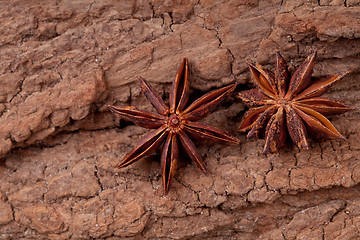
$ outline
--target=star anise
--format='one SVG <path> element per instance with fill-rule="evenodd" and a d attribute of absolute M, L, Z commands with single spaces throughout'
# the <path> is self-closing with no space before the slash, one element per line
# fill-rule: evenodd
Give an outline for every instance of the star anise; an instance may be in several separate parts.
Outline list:
<path fill-rule="evenodd" d="M 335 114 L 340 114 L 353 109 L 339 101 L 321 97 L 332 85 L 343 77 L 346 73 L 341 73 L 333 76 L 320 79 L 311 79 L 312 74 L 315 61 L 316 51 L 309 56 L 305 60 L 295 73 L 289 78 L 288 68 L 286 62 L 278 52 L 277 55 L 275 70 L 275 74 L 258 64 L 254 65 L 248 64 L 253 77 L 253 82 L 256 88 L 239 93 L 239 97 L 249 106 L 256 106 L 246 112 L 239 127 L 239 131 L 243 132 L 250 130 L 247 136 L 249 138 L 253 136 L 261 137 L 265 137 L 264 153 L 275 152 L 285 144 L 287 135 L 289 135 L 293 142 L 301 149 L 308 149 L 309 145 L 307 139 L 307 134 L 319 139 L 345 139 L 336 129 L 325 116 Z"/>
<path fill-rule="evenodd" d="M 167 106 L 159 95 L 144 78 L 138 76 L 138 80 L 143 93 L 153 106 L 157 110 L 158 114 L 143 111 L 131 106 L 121 107 L 109 106 L 111 111 L 126 120 L 131 121 L 140 126 L 146 128 L 155 129 L 147 134 L 122 160 L 117 166 L 119 168 L 125 167 L 154 152 L 162 145 L 161 161 L 162 177 L 165 195 L 168 192 L 172 178 L 176 171 L 179 153 L 181 146 L 202 171 L 206 172 L 206 163 L 197 151 L 194 142 L 190 139 L 209 141 L 223 143 L 238 144 L 239 140 L 225 132 L 206 124 L 197 121 L 206 117 L 213 111 L 219 103 L 235 89 L 235 84 L 216 90 L 210 92 L 195 101 L 186 108 L 189 94 L 189 85 L 188 81 L 189 75 L 188 62 L 185 57 L 172 84 L 169 100 L 170 107 Z"/>

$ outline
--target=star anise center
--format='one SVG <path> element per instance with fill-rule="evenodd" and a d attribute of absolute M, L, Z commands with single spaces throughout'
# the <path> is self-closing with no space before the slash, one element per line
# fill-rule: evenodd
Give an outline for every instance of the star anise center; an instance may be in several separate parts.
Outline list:
<path fill-rule="evenodd" d="M 174 130 L 179 128 L 181 124 L 181 120 L 179 116 L 180 115 L 175 114 L 171 114 L 168 120 L 168 125 L 170 129 Z"/>
<path fill-rule="evenodd" d="M 275 102 L 277 105 L 284 106 L 289 104 L 291 102 L 285 99 L 283 99 L 279 98 L 281 99 L 276 99 Z"/>

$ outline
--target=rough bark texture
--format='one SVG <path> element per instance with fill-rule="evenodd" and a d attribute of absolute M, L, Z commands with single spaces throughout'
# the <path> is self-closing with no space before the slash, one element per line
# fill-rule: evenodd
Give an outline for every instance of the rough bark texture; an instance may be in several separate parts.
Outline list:
<path fill-rule="evenodd" d="M 360 4 L 358 0 L 312 0 L 234 1 L 196 0 L 174 1 L 141 0 L 119 1 L 86 0 L 76 1 L 65 0 L 33 1 L 0 1 L 0 153 L 2 157 L 0 168 L 0 239 L 23 238 L 27 239 L 152 238 L 181 238 L 302 239 L 354 239 L 360 237 L 360 141 L 360 116 L 357 110 L 330 118 L 338 130 L 346 137 L 347 141 L 311 141 L 311 151 L 300 151 L 290 143 L 280 154 L 261 155 L 263 140 L 249 140 L 235 131 L 244 110 L 244 104 L 230 97 L 217 111 L 205 120 L 220 128 L 232 132 L 242 140 L 239 146 L 226 146 L 215 144 L 199 144 L 199 150 L 208 163 L 209 175 L 202 175 L 186 157 L 181 161 L 170 193 L 164 197 L 161 182 L 159 155 L 148 157 L 124 169 L 119 170 L 114 167 L 147 130 L 117 119 L 109 112 L 107 105 L 132 105 L 145 110 L 154 111 L 141 94 L 135 76 L 140 75 L 151 82 L 157 90 L 167 97 L 170 84 L 183 57 L 188 57 L 191 64 L 190 84 L 194 96 L 201 95 L 211 89 L 235 82 L 239 83 L 238 91 L 250 87 L 246 61 L 257 62 L 273 69 L 276 51 L 280 51 L 293 70 L 314 49 L 318 49 L 318 59 L 314 73 L 315 77 L 347 71 L 351 72 L 326 95 L 358 108 L 360 104 Z"/>

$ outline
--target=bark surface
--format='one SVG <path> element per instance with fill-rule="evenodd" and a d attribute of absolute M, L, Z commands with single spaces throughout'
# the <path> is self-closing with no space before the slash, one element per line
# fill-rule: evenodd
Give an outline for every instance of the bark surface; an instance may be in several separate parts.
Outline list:
<path fill-rule="evenodd" d="M 360 126 L 360 4 L 358 0 L 311 0 L 233 1 L 197 0 L 174 1 L 140 0 L 118 1 L 82 0 L 38 1 L 12 0 L 0 2 L 0 156 L 0 239 L 121 239 L 125 238 L 218 239 L 355 239 L 360 237 L 360 144 L 359 140 Z M 135 76 L 144 76 L 167 100 L 170 86 L 183 57 L 189 58 L 191 69 L 190 84 L 193 98 L 197 98 L 210 90 L 236 82 L 240 91 L 252 88 L 246 61 L 257 62 L 274 71 L 276 50 L 281 53 L 293 71 L 315 49 L 318 54 L 313 76 L 319 77 L 349 71 L 348 75 L 325 95 L 340 100 L 357 109 L 329 119 L 347 141 L 322 141 L 310 140 L 310 151 L 300 151 L 290 142 L 279 154 L 261 155 L 264 140 L 247 140 L 244 134 L 237 133 L 236 129 L 245 110 L 244 104 L 230 96 L 217 111 L 204 120 L 215 126 L 232 133 L 242 141 L 237 147 L 202 142 L 197 145 L 200 153 L 207 160 L 209 174 L 204 176 L 188 158 L 182 157 L 169 194 L 163 195 L 159 154 L 145 158 L 130 166 L 121 170 L 114 168 L 147 131 L 115 117 L 108 109 L 107 104 L 120 106 L 131 105 L 143 110 L 154 111 L 141 92 Z"/>

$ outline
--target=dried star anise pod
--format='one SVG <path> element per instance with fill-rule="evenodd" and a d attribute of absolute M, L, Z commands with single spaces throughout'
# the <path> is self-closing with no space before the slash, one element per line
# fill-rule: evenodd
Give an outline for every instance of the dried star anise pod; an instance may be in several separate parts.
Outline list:
<path fill-rule="evenodd" d="M 239 131 L 243 132 L 250 130 L 247 136 L 249 138 L 253 136 L 261 137 L 265 137 L 265 144 L 263 153 L 276 152 L 284 145 L 288 134 L 294 143 L 301 149 L 308 149 L 307 134 L 319 139 L 345 139 L 336 129 L 325 116 L 343 113 L 352 109 L 352 108 L 338 101 L 323 97 L 321 97 L 332 85 L 343 77 L 345 73 L 338 74 L 330 77 L 319 79 L 311 79 L 312 74 L 315 61 L 316 51 L 309 56 L 305 60 L 302 64 L 290 79 L 286 62 L 278 52 L 277 55 L 275 70 L 275 74 L 258 64 L 254 65 L 248 64 L 253 77 L 253 82 L 256 88 L 239 93 L 238 97 L 242 99 L 247 106 L 255 106 L 246 112 L 239 127 Z"/>
<path fill-rule="evenodd" d="M 181 145 L 191 159 L 197 164 L 201 171 L 206 172 L 206 163 L 197 151 L 194 142 L 190 139 L 200 140 L 204 140 L 221 143 L 239 144 L 239 140 L 225 132 L 206 124 L 197 121 L 206 117 L 213 111 L 219 103 L 235 89 L 235 84 L 216 90 L 209 92 L 186 107 L 189 94 L 189 85 L 188 81 L 189 73 L 187 60 L 185 57 L 172 84 L 169 100 L 170 107 L 167 106 L 159 95 L 144 78 L 138 77 L 139 83 L 144 94 L 159 114 L 145 112 L 131 106 L 121 107 L 109 106 L 111 111 L 126 120 L 131 121 L 140 126 L 146 128 L 155 129 L 147 134 L 123 159 L 117 166 L 119 168 L 125 167 L 154 152 L 162 145 L 161 161 L 162 177 L 165 195 L 168 192 L 172 178 L 176 171 L 179 152 Z"/>

